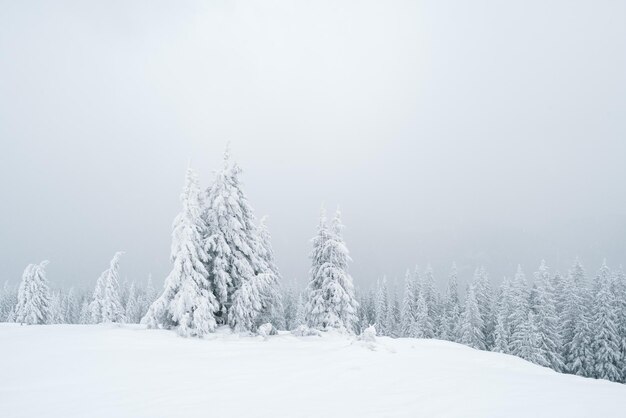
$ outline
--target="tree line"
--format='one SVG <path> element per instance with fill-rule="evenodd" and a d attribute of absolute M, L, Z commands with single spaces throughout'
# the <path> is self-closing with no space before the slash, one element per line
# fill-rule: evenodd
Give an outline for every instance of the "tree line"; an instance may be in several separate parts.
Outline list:
<path fill-rule="evenodd" d="M 314 239 L 308 285 L 303 291 L 293 286 L 281 286 L 282 278 L 274 259 L 270 233 L 264 221 L 257 222 L 241 186 L 239 166 L 231 161 L 227 150 L 222 169 L 218 171 L 211 185 L 202 194 L 195 171 L 188 167 L 180 200 L 182 208 L 173 223 L 171 254 L 172 269 L 159 294 L 150 281 L 144 286 L 132 282 L 119 284 L 120 251 L 114 255 L 109 266 L 100 276 L 92 293 L 50 290 L 45 271 L 48 261 L 27 266 L 17 289 L 6 284 L 0 294 L 0 320 L 26 324 L 140 322 L 150 328 L 173 329 L 183 336 L 202 337 L 223 325 L 242 333 L 270 333 L 287 329 L 298 335 L 313 335 L 333 329 L 352 334 L 366 332 L 391 337 L 433 338 L 452 341 L 480 349 L 514 355 L 561 372 L 622 382 L 626 381 L 626 281 L 621 270 L 613 272 L 604 263 L 592 281 L 588 279 L 578 259 L 567 274 L 552 273 L 543 261 L 529 282 L 520 266 L 511 280 L 507 278 L 494 290 L 484 267 L 477 268 L 462 298 L 458 288 L 458 274 L 455 264 L 451 269 L 445 294 L 436 291 L 433 269 L 407 271 L 402 294 L 390 290 L 386 278 L 379 280 L 374 290 L 358 292 L 348 271 L 350 255 L 343 237 L 343 224 L 338 210 L 329 221 L 323 209 Z"/>

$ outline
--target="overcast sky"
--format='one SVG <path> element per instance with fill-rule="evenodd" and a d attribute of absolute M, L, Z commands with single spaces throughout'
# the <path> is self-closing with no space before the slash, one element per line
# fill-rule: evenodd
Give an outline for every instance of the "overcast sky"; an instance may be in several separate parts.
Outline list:
<path fill-rule="evenodd" d="M 122 277 L 144 281 L 150 271 L 159 285 L 169 271 L 170 225 L 180 206 L 178 201 L 189 157 L 206 187 L 220 163 L 225 145 L 230 140 L 234 158 L 242 165 L 245 189 L 258 217 L 268 214 L 277 260 L 285 278 L 305 282 L 309 266 L 308 256 L 321 204 L 342 208 L 346 239 L 354 260 L 351 270 L 357 286 L 368 286 L 381 276 L 401 277 L 408 266 L 432 264 L 442 282 L 455 259 L 465 284 L 477 264 L 485 265 L 494 280 L 512 274 L 520 262 L 530 274 L 544 257 L 552 268 L 565 270 L 578 255 L 593 274 L 604 256 L 614 268 L 626 260 L 626 2 L 620 1 L 324 1 L 0 1 L 0 280 L 18 281 L 26 264 L 49 258 L 48 277 L 52 285 L 91 287 L 116 250 L 127 251 L 121 262 Z"/>

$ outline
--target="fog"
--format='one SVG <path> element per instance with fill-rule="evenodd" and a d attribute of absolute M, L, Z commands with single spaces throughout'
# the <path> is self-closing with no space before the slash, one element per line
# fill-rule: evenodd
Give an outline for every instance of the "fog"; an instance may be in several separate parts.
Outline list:
<path fill-rule="evenodd" d="M 608 1 L 307 1 L 99 1 L 1 1 L 0 11 L 0 280 L 18 281 L 26 264 L 49 258 L 48 276 L 52 286 L 91 287 L 116 250 L 126 251 L 121 263 L 121 277 L 143 281 L 150 272 L 159 285 L 168 272 L 171 224 L 180 207 L 178 200 L 188 162 L 199 171 L 204 188 L 209 185 L 227 143 L 243 170 L 244 187 L 258 218 L 267 214 L 277 260 L 285 280 L 306 283 L 311 245 L 321 205 L 342 209 L 346 240 L 353 258 L 351 271 L 357 287 L 368 287 L 380 277 L 401 278 L 407 268 L 431 263 L 440 282 L 445 281 L 451 262 L 458 262 L 461 285 L 468 281 L 476 265 L 485 265 L 494 281 L 513 273 L 519 262 L 530 274 L 544 257 L 553 270 L 565 271 L 577 255 L 592 275 L 605 257 L 612 268 L 626 261 L 626 25 L 626 2 Z"/>

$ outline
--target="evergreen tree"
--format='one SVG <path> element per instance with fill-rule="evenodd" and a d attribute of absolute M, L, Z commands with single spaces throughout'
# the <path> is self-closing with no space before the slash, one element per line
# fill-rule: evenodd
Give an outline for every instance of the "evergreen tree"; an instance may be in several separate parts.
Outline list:
<path fill-rule="evenodd" d="M 551 363 L 544 356 L 544 352 L 539 345 L 541 345 L 538 328 L 532 310 L 529 310 L 527 320 L 521 323 L 521 326 L 517 328 L 516 332 L 513 339 L 513 350 L 516 354 L 518 356 L 528 361 L 542 366 L 549 367 Z"/>
<path fill-rule="evenodd" d="M 45 273 L 45 268 L 49 261 L 44 261 L 39 264 L 29 264 L 24 271 L 18 291 L 17 304 L 15 308 L 15 322 L 26 324 L 47 324 L 50 313 L 50 298 L 48 284 Z"/>
<path fill-rule="evenodd" d="M 64 311 L 63 302 L 63 298 L 60 291 L 51 292 L 50 298 L 49 313 L 47 323 L 50 324 L 61 324 L 65 323 Z"/>
<path fill-rule="evenodd" d="M 186 176 L 185 186 L 180 198 L 183 208 L 181 212 L 175 219 L 172 237 L 171 256 L 173 268 L 165 281 L 163 293 L 151 305 L 141 322 L 152 328 L 176 329 L 181 336 L 203 336 L 215 329 L 216 325 L 215 312 L 219 311 L 220 307 L 208 278 L 209 274 L 204 264 L 207 260 L 207 255 L 204 249 L 202 234 L 206 227 L 201 215 L 201 200 L 196 175 L 192 169 L 188 168 Z"/>
<path fill-rule="evenodd" d="M 528 312 L 530 311 L 530 303 L 529 305 L 530 294 L 522 268 L 518 265 L 517 271 L 512 282 L 510 292 L 511 310 L 508 319 L 509 333 L 510 337 L 509 344 L 510 354 L 521 356 L 521 349 L 525 343 L 523 340 L 515 340 L 518 338 L 525 338 L 527 331 Z"/>
<path fill-rule="evenodd" d="M 405 289 L 401 315 L 401 334 L 405 337 L 415 337 L 412 333 L 416 319 L 417 307 L 417 299 L 415 295 L 415 284 L 412 275 L 408 269 L 405 276 Z"/>
<path fill-rule="evenodd" d="M 481 330 L 484 337 L 485 348 L 488 349 L 493 345 L 493 334 L 495 318 L 494 319 L 493 304 L 493 299 L 492 292 L 487 273 L 483 266 L 476 270 L 474 277 L 474 289 L 482 324 Z"/>
<path fill-rule="evenodd" d="M 457 272 L 456 263 L 453 263 L 450 274 L 449 280 L 443 305 L 443 310 L 440 331 L 440 338 L 445 340 L 456 341 L 458 333 L 459 323 L 461 311 L 458 293 Z"/>
<path fill-rule="evenodd" d="M 391 334 L 392 327 L 391 306 L 389 292 L 388 290 L 386 277 L 383 277 L 382 280 L 378 281 L 377 286 L 375 306 L 375 320 L 377 335 L 388 336 Z"/>
<path fill-rule="evenodd" d="M 90 305 L 92 323 L 124 322 L 124 312 L 120 297 L 119 288 L 119 259 L 123 253 L 118 251 L 111 260 L 109 268 L 102 273 L 97 281 L 92 301 Z"/>
<path fill-rule="evenodd" d="M 497 316 L 496 325 L 494 331 L 494 344 L 491 351 L 502 353 L 509 353 L 509 339 L 508 330 L 506 324 L 506 316 L 500 312 Z"/>
<path fill-rule="evenodd" d="M 66 323 L 75 324 L 79 323 L 80 307 L 78 304 L 78 301 L 76 297 L 74 288 L 71 286 L 64 298 L 63 307 L 64 311 L 63 315 Z"/>
<path fill-rule="evenodd" d="M 417 302 L 416 309 L 416 317 L 411 334 L 416 338 L 434 338 L 434 327 L 432 318 L 429 314 L 428 303 L 424 292 L 420 292 Z"/>
<path fill-rule="evenodd" d="M 577 289 L 576 296 L 571 299 L 568 313 L 572 322 L 567 326 L 571 326 L 571 334 L 565 346 L 565 359 L 567 372 L 581 376 L 589 377 L 594 376 L 594 354 L 592 350 L 592 342 L 594 337 L 591 325 L 592 320 L 591 309 L 591 296 L 586 288 L 581 287 Z"/>
<path fill-rule="evenodd" d="M 266 293 L 273 287 L 268 285 L 276 279 L 275 274 L 263 258 L 263 251 L 267 252 L 260 241 L 253 212 L 242 189 L 239 177 L 241 170 L 236 163 L 231 163 L 227 149 L 224 158 L 224 168 L 217 173 L 214 181 L 207 191 L 207 203 L 203 216 L 207 227 L 206 238 L 207 268 L 211 285 L 219 306 L 215 318 L 219 324 L 229 324 L 234 328 L 252 330 L 261 311 L 267 309 L 267 302 L 271 296 Z M 236 315 L 230 318 L 229 311 L 236 302 Z M 248 308 L 254 311 L 247 312 Z"/>
<path fill-rule="evenodd" d="M 317 236 L 314 240 L 314 248 L 312 256 L 313 262 L 311 272 L 312 276 L 309 285 L 309 300 L 307 304 L 307 315 L 310 326 L 319 329 L 343 329 L 351 333 L 354 332 L 357 321 L 356 315 L 358 306 L 354 293 L 354 288 L 352 279 L 347 270 L 350 259 L 348 250 L 342 238 L 343 225 L 340 218 L 340 212 L 337 211 L 329 230 L 325 225 L 325 218 L 323 213 L 321 218 Z"/>
<path fill-rule="evenodd" d="M 271 242 L 271 235 L 266 224 L 266 217 L 263 217 L 260 222 L 258 230 L 261 257 L 267 266 L 266 273 L 268 276 L 268 288 L 263 296 L 261 318 L 258 322 L 263 323 L 271 322 L 277 329 L 286 329 L 285 316 L 285 311 L 282 298 L 282 291 L 280 286 L 281 276 L 278 268 L 275 263 L 273 248 Z"/>
<path fill-rule="evenodd" d="M 142 309 L 141 302 L 141 298 L 136 289 L 134 281 L 130 286 L 128 292 L 125 308 L 125 316 L 128 323 L 138 323 L 141 321 Z"/>
<path fill-rule="evenodd" d="M 595 281 L 595 286 L 596 290 L 593 301 L 593 311 L 592 328 L 594 335 L 591 347 L 594 357 L 594 374 L 596 378 L 606 379 L 612 381 L 620 381 L 622 372 L 621 367 L 621 361 L 622 357 L 621 348 L 621 340 L 618 333 L 618 322 L 619 318 L 616 309 L 617 305 L 612 291 L 611 290 L 612 280 L 610 271 L 605 261 L 602 266 Z"/>
<path fill-rule="evenodd" d="M 548 366 L 557 371 L 564 371 L 564 364 L 561 355 L 561 337 L 559 331 L 559 316 L 557 312 L 555 289 L 552 287 L 553 283 L 550 276 L 549 269 L 544 260 L 542 260 L 539 270 L 535 274 L 535 279 L 537 283 L 537 296 L 536 300 L 537 306 L 536 314 L 535 318 L 538 331 L 539 345 L 542 355 L 548 362 Z"/>
<path fill-rule="evenodd" d="M 461 321 L 459 331 L 459 342 L 474 348 L 482 350 L 486 350 L 485 341 L 485 337 L 482 331 L 484 327 L 479 307 L 475 289 L 473 283 L 469 288 L 466 298 L 464 310 L 461 317 Z"/>
<path fill-rule="evenodd" d="M 4 284 L 2 291 L 0 295 L 0 322 L 11 322 L 15 319 L 10 317 L 14 315 L 14 310 L 17 303 L 17 292 L 14 286 L 10 286 L 7 280 Z"/>

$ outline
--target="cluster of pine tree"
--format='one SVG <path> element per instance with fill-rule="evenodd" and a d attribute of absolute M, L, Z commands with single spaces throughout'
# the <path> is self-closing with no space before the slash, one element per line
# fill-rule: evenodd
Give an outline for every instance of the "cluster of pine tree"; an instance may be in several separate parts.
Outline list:
<path fill-rule="evenodd" d="M 24 324 L 90 324 L 111 322 L 126 323 L 139 323 L 151 303 L 157 295 L 150 276 L 145 287 L 132 282 L 119 283 L 119 258 L 122 253 L 116 253 L 108 269 L 104 271 L 98 279 L 93 293 L 71 288 L 66 291 L 62 289 L 51 290 L 46 276 L 45 268 L 48 262 L 28 265 L 24 271 L 19 287 L 11 287 L 7 281 L 0 292 L 0 322 L 16 322 Z"/>
<path fill-rule="evenodd" d="M 389 292 L 385 278 L 379 281 L 375 291 L 360 295 L 359 331 L 374 323 L 378 334 L 395 337 L 435 338 L 456 342 L 476 348 L 514 355 L 560 372 L 621 382 L 626 382 L 626 281 L 622 270 L 612 273 L 605 262 L 592 282 L 587 282 L 582 264 L 577 259 L 567 275 L 551 274 L 545 262 L 541 263 L 530 285 L 520 266 L 512 280 L 505 278 L 497 290 L 493 290 L 484 267 L 477 269 L 462 302 L 458 290 L 456 265 L 452 267 L 447 288 L 443 296 L 435 289 L 433 271 L 429 266 L 422 275 L 418 269 L 406 274 L 404 295 L 401 302 L 394 292 Z"/>
<path fill-rule="evenodd" d="M 239 176 L 241 171 L 225 152 L 224 167 L 216 174 L 213 184 L 207 189 L 206 200 L 202 199 L 196 175 L 190 167 L 187 171 L 184 189 L 181 195 L 182 211 L 174 220 L 171 253 L 172 270 L 165 282 L 164 291 L 150 307 L 142 322 L 152 328 L 176 329 L 182 336 L 202 336 L 214 331 L 218 325 L 229 325 L 236 331 L 243 332 L 254 331 L 263 323 L 272 322 L 275 326 L 282 327 L 283 312 L 280 288 L 280 274 L 275 264 L 268 231 L 263 222 L 256 224 L 254 214 L 241 187 Z"/>

